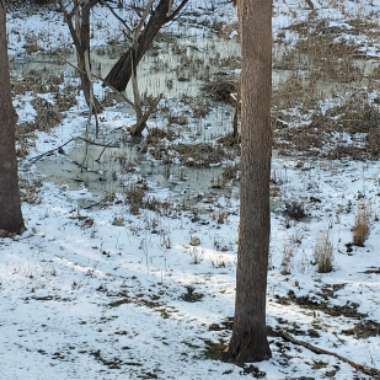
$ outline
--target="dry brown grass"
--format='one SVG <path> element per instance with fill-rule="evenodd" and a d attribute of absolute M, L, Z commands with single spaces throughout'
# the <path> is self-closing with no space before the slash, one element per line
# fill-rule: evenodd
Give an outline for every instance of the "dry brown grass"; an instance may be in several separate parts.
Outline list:
<path fill-rule="evenodd" d="M 355 224 L 352 230 L 353 236 L 353 244 L 360 247 L 364 246 L 366 241 L 368 238 L 370 231 L 370 216 L 371 212 L 368 203 L 359 204 L 355 220 Z"/>
<path fill-rule="evenodd" d="M 321 234 L 320 238 L 317 242 L 314 252 L 314 256 L 315 262 L 317 266 L 317 271 L 320 273 L 330 273 L 333 269 L 333 245 L 327 232 Z"/>
<path fill-rule="evenodd" d="M 130 210 L 133 215 L 135 215 L 139 214 L 140 210 L 143 206 L 143 202 L 147 188 L 146 186 L 145 186 L 134 185 L 130 186 L 126 193 L 126 198 L 128 202 Z"/>

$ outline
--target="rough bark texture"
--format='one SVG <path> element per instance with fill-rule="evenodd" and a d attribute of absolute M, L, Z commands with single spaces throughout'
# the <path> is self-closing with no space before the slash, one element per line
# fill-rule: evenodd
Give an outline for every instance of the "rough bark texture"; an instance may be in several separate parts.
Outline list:
<path fill-rule="evenodd" d="M 119 91 L 124 91 L 126 88 L 132 76 L 132 63 L 137 66 L 145 54 L 150 48 L 161 27 L 166 23 L 172 19 L 168 16 L 170 12 L 171 4 L 171 0 L 160 0 L 159 4 L 150 18 L 146 26 L 134 44 L 124 53 L 113 67 L 105 79 L 106 83 Z"/>
<path fill-rule="evenodd" d="M 272 2 L 268 0 L 240 0 L 239 7 L 241 34 L 242 60 L 241 95 L 242 103 L 241 130 L 242 151 L 241 158 L 241 199 L 239 249 L 238 254 L 236 299 L 234 328 L 228 354 L 229 359 L 236 362 L 250 362 L 264 360 L 272 357 L 267 339 L 266 320 L 266 300 L 267 278 L 270 231 L 270 178 L 272 135 L 271 129 L 272 55 Z"/>
<path fill-rule="evenodd" d="M 16 152 L 15 147 L 15 133 L 16 115 L 12 105 L 10 89 L 9 64 L 7 51 L 5 5 L 4 0 L 0 0 L 0 230 L 11 233 L 20 233 L 24 228 L 20 205 L 20 199 L 18 185 Z"/>

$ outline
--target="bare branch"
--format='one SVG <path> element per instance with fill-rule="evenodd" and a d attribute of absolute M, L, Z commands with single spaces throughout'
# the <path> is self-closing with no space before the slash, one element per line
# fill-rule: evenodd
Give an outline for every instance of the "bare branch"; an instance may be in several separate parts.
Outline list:
<path fill-rule="evenodd" d="M 86 144 L 103 147 L 108 148 L 117 148 L 121 147 L 119 145 L 111 144 L 105 144 L 87 139 L 83 137 L 74 137 L 57 147 L 49 150 L 43 153 L 29 159 L 30 162 L 34 163 L 40 160 L 44 157 L 50 155 L 55 152 L 58 151 L 62 150 L 62 148 L 75 141 L 79 140 L 85 142 Z"/>
<path fill-rule="evenodd" d="M 168 16 L 168 21 L 171 21 L 175 19 L 179 14 L 182 10 L 187 4 L 190 1 L 188 0 L 182 0 L 182 2 L 180 4 L 172 14 Z"/>
<path fill-rule="evenodd" d="M 117 20 L 122 23 L 129 33 L 131 33 L 133 32 L 131 28 L 123 18 L 118 15 L 114 8 L 110 5 L 108 1 L 100 0 L 100 4 L 106 6 Z"/>

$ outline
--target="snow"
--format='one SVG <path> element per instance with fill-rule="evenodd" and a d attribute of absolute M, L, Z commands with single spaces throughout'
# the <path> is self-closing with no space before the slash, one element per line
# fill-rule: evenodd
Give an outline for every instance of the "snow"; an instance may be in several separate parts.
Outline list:
<path fill-rule="evenodd" d="M 0 333 L 2 337 L 0 380 L 33 379 L 129 379 L 148 378 L 192 380 L 246 378 L 249 365 L 240 367 L 205 357 L 206 341 L 229 341 L 230 330 L 212 331 L 209 325 L 222 323 L 233 316 L 239 204 L 235 184 L 215 196 L 209 204 L 206 196 L 196 204 L 198 221 L 191 210 L 181 209 L 184 195 L 159 184 L 154 177 L 148 179 L 148 195 L 172 203 L 168 213 L 141 209 L 139 215 L 132 215 L 123 194 L 117 194 L 111 202 L 87 209 L 81 207 L 82 202 L 94 204 L 104 199 L 104 194 L 92 192 L 83 184 L 75 186 L 50 180 L 31 159 L 64 143 L 73 137 L 83 135 L 87 124 L 86 107 L 82 96 L 77 96 L 78 103 L 67 111 L 58 127 L 46 132 L 36 131 L 33 148 L 20 164 L 21 177 L 31 182 L 42 182 L 38 204 L 22 204 L 27 230 L 22 236 L 0 239 Z M 271 251 L 268 291 L 268 325 L 287 328 L 300 339 L 374 368 L 380 364 L 379 335 L 361 338 L 342 333 L 357 325 L 360 320 L 344 315 L 329 315 L 325 309 L 314 309 L 278 300 L 293 291 L 296 297 L 306 296 L 320 304 L 326 302 L 328 307 L 356 305 L 364 321 L 380 322 L 380 274 L 365 272 L 380 267 L 379 236 L 380 167 L 378 161 L 329 161 L 312 157 L 301 159 L 276 155 L 273 160 L 273 174 L 281 193 L 281 206 L 273 200 Z M 308 350 L 270 337 L 273 359 L 255 364 L 269 380 L 307 377 L 340 379 L 367 378 L 332 356 L 314 354 Z M 35 14 L 12 13 L 8 16 L 10 53 L 14 58 L 26 55 L 25 42 L 32 34 L 39 37 L 39 48 L 47 51 L 71 45 L 69 34 L 57 13 L 42 10 Z M 347 21 L 358 15 L 375 19 L 380 10 L 380 1 L 335 2 L 315 0 L 317 19 L 327 19 L 330 26 L 340 26 L 348 34 Z M 286 32 L 285 42 L 294 45 L 300 36 L 287 28 L 299 22 L 306 21 L 309 13 L 303 2 L 279 0 L 274 5 L 274 33 Z M 351 241 L 356 210 L 364 198 L 371 210 L 371 230 L 365 247 L 352 247 L 352 252 L 347 252 L 346 244 Z M 93 15 L 95 28 L 92 44 L 98 48 L 121 34 L 120 26 L 110 18 L 105 9 L 96 9 Z M 334 247 L 334 271 L 327 274 L 318 274 L 313 263 L 314 248 L 321 234 L 327 231 Z M 102 131 L 110 133 L 133 123 L 134 117 L 114 107 L 107 108 L 102 114 Z M 34 94 L 27 92 L 13 98 L 20 122 L 32 122 L 37 115 L 31 103 Z M 233 9 L 224 3 L 210 2 L 205 20 L 237 22 Z M 287 221 L 282 205 L 285 200 L 302 202 L 311 216 L 303 222 Z M 284 247 L 292 247 L 291 275 L 281 274 Z M 377 54 L 379 41 L 363 38 L 359 41 L 367 55 Z M 199 142 L 194 123 L 175 142 Z M 197 302 L 186 302 L 182 297 L 189 285 L 203 297 Z M 204 2 L 196 1 L 188 11 L 188 24 L 194 22 L 192 12 L 203 12 Z M 319 108 L 325 113 L 342 100 L 333 98 L 322 101 Z M 182 112 L 187 107 L 176 99 L 170 99 L 166 104 Z M 128 184 L 141 179 L 142 170 L 127 175 Z M 185 32 L 202 35 L 204 29 L 195 25 Z M 159 171 L 163 163 L 152 158 L 152 172 Z M 228 214 L 223 225 L 216 221 L 220 211 Z M 96 82 L 95 93 L 100 96 L 106 91 Z M 181 29 L 181 24 L 173 23 L 168 28 L 173 32 Z M 217 126 L 211 125 L 206 135 L 217 134 Z M 199 238 L 200 246 L 190 245 L 193 236 Z M 163 120 L 153 120 L 150 126 L 162 126 Z M 337 286 L 332 295 L 325 298 L 325 291 Z M 379 93 L 375 90 L 369 95 L 373 100 Z M 310 202 L 311 197 L 317 198 L 320 202 Z M 116 226 L 115 217 L 123 221 Z M 55 160 L 57 155 L 43 160 Z"/>

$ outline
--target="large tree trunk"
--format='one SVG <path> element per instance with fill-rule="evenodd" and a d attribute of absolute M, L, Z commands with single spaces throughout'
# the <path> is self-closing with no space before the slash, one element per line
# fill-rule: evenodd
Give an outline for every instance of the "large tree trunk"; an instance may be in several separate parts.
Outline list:
<path fill-rule="evenodd" d="M 8 59 L 6 33 L 6 21 L 5 0 L 0 0 L 0 230 L 12 233 L 20 233 L 24 228 L 23 220 L 21 212 L 17 172 L 17 162 L 15 146 L 15 133 L 16 115 L 12 105 L 10 87 L 9 64 Z"/>
<path fill-rule="evenodd" d="M 240 229 L 237 272 L 237 281 L 234 328 L 228 354 L 229 358 L 236 362 L 250 362 L 264 360 L 272 357 L 267 339 L 266 322 L 266 300 L 267 278 L 270 231 L 270 179 L 272 136 L 271 127 L 272 47 L 272 0 L 240 0 L 239 6 L 241 33 L 242 61 L 241 93 L 242 105 L 241 130 L 242 151 L 241 156 L 241 190 Z"/>
<path fill-rule="evenodd" d="M 132 70 L 133 65 L 136 67 L 146 53 L 150 48 L 155 38 L 163 25 L 171 19 L 169 16 L 172 0 L 161 0 L 154 12 L 150 17 L 146 26 L 140 35 L 131 47 L 124 53 L 113 67 L 105 79 L 106 83 L 119 91 L 124 91 L 126 88 L 132 76 L 133 71 Z"/>

